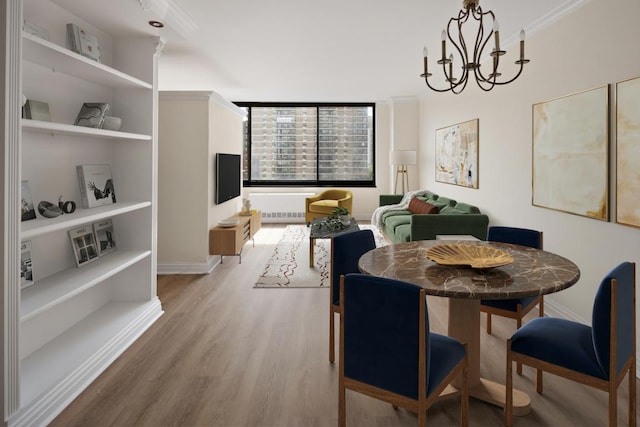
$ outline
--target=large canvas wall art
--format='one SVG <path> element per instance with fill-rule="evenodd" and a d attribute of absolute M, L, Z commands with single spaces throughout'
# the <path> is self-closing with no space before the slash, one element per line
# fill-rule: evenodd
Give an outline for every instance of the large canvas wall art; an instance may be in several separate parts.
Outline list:
<path fill-rule="evenodd" d="M 589 90 L 533 105 L 533 192 L 532 201 L 533 205 L 607 221 L 609 217 L 608 176 L 608 158 L 609 148 L 608 111 L 609 87 L 606 85 Z"/>
<path fill-rule="evenodd" d="M 623 224 L 640 227 L 640 206 L 638 202 L 640 190 L 640 77 L 616 83 L 616 136 L 617 140 L 616 147 L 616 222 Z"/>
<path fill-rule="evenodd" d="M 435 164 L 436 181 L 445 183 L 474 188 L 478 188 L 478 119 L 468 121 L 436 130 L 435 153 L 436 166 Z"/>

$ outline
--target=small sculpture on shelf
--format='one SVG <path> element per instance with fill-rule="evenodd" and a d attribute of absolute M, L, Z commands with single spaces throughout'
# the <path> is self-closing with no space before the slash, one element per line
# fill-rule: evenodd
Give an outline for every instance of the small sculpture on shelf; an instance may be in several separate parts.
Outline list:
<path fill-rule="evenodd" d="M 109 116 L 105 116 L 104 119 L 102 126 L 102 129 L 115 131 L 119 131 L 121 129 L 122 125 L 122 119 L 119 117 Z"/>
<path fill-rule="evenodd" d="M 46 201 L 41 201 L 38 205 L 38 210 L 40 214 L 46 218 L 53 218 L 57 217 L 64 212 L 56 205 L 50 202 Z"/>
<path fill-rule="evenodd" d="M 102 102 L 91 102 L 83 104 L 75 120 L 74 125 L 95 128 L 102 128 L 104 123 L 105 117 L 110 109 L 110 104 Z"/>

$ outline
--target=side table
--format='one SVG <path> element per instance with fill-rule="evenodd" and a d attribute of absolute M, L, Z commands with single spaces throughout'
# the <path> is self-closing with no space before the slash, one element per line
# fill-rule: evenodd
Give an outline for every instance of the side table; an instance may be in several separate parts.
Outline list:
<path fill-rule="evenodd" d="M 314 268 L 314 248 L 316 239 L 328 238 L 330 239 L 340 234 L 359 230 L 359 227 L 355 218 L 351 218 L 349 225 L 339 229 L 327 229 L 322 227 L 322 222 L 327 218 L 315 218 L 310 225 L 310 234 L 309 238 L 310 242 L 309 259 L 309 267 Z"/>

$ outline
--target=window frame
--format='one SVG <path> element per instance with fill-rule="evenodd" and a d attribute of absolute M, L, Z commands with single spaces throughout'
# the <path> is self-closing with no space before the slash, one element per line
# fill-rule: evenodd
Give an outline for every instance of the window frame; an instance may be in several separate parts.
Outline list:
<path fill-rule="evenodd" d="M 376 106 L 374 102 L 319 102 L 315 103 L 305 102 L 242 102 L 238 101 L 233 103 L 238 107 L 247 108 L 247 151 L 248 159 L 244 159 L 247 163 L 248 179 L 243 179 L 243 187 L 369 187 L 374 188 L 376 181 Z M 307 107 L 316 109 L 316 134 L 318 138 L 316 141 L 316 180 L 251 180 L 251 146 L 252 142 L 251 107 L 282 108 L 294 108 Z M 372 108 L 372 131 L 371 135 L 372 139 L 372 175 L 370 180 L 322 180 L 318 179 L 320 174 L 319 162 L 320 164 L 319 142 L 320 130 L 319 109 L 322 107 L 368 107 Z M 244 139 L 243 140 L 243 156 L 245 152 Z"/>

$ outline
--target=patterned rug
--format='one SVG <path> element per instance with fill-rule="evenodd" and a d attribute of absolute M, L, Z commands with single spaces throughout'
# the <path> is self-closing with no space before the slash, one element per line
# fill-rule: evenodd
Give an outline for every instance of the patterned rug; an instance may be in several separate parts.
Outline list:
<path fill-rule="evenodd" d="M 304 225 L 288 225 L 285 229 L 281 238 L 277 244 L 261 275 L 253 287 L 260 288 L 329 288 L 330 282 L 329 274 L 330 270 L 330 239 L 316 239 L 314 251 L 314 267 L 309 267 L 309 229 Z M 377 246 L 389 244 L 384 237 L 375 227 L 368 225 L 361 225 L 360 228 L 373 230 Z"/>

